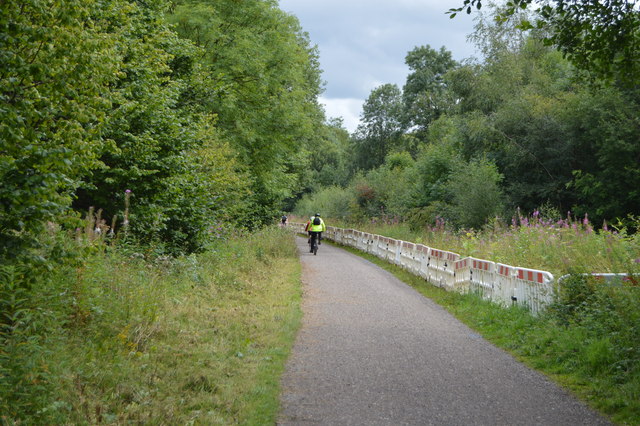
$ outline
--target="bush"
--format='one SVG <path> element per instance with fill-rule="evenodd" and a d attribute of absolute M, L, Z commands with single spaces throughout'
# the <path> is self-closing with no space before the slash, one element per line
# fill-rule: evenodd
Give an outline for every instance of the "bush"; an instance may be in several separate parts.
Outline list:
<path fill-rule="evenodd" d="M 637 344 L 640 340 L 640 288 L 635 284 L 618 280 L 610 282 L 604 282 L 587 275 L 574 274 L 561 282 L 556 300 L 549 310 L 550 314 L 564 326 L 582 330 L 581 339 L 584 345 L 581 350 L 584 358 L 584 373 L 594 375 L 606 372 L 616 375 L 638 374 L 640 370 L 640 348 Z"/>
<path fill-rule="evenodd" d="M 110 247 L 82 236 L 81 243 L 89 243 L 82 263 L 59 265 L 52 270 L 43 269 L 26 279 L 25 271 L 15 266 L 0 265 L 0 349 L 0 424 L 157 423 L 172 419 L 171 423 L 185 423 L 194 416 L 193 406 L 202 403 L 209 407 L 201 414 L 211 422 L 214 417 L 236 418 L 264 415 L 266 413 L 242 412 L 247 400 L 267 399 L 276 408 L 277 376 L 288 352 L 281 339 L 294 339 L 294 318 L 283 319 L 283 315 L 293 315 L 297 305 L 293 302 L 299 281 L 294 277 L 297 249 L 290 231 L 275 227 L 221 241 L 205 253 L 177 258 L 166 257 L 152 247 L 137 247 L 129 243 Z M 269 387 L 269 395 L 254 390 Z M 243 361 L 237 356 L 241 349 Z"/>
<path fill-rule="evenodd" d="M 324 217 L 329 217 L 339 219 L 348 220 L 354 216 L 352 210 L 355 200 L 353 193 L 348 189 L 332 186 L 309 195 L 305 195 L 297 204 L 294 213 L 304 218 L 319 212 Z"/>
<path fill-rule="evenodd" d="M 467 228 L 481 229 L 489 220 L 501 214 L 503 209 L 503 194 L 499 186 L 502 176 L 494 164 L 485 159 L 471 161 L 467 164 L 462 164 L 454 169 L 446 185 L 447 191 L 450 195 L 452 206 L 451 210 L 455 221 L 460 227 Z"/>

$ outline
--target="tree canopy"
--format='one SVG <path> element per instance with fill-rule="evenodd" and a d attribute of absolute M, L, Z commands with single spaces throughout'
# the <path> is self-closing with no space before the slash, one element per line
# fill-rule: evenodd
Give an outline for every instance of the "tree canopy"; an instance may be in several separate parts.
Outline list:
<path fill-rule="evenodd" d="M 437 51 L 429 46 L 417 46 L 406 55 L 410 71 L 403 89 L 387 83 L 375 88 L 364 103 L 360 126 L 352 137 L 354 178 L 344 187 L 342 196 L 332 192 L 344 207 L 344 198 L 351 199 L 350 210 L 327 208 L 352 218 L 381 217 L 407 221 L 413 226 L 447 222 L 454 227 L 480 227 L 497 215 L 507 221 L 518 211 L 531 212 L 542 209 L 557 215 L 588 216 L 597 226 L 606 222 L 625 223 L 626 218 L 640 214 L 640 173 L 640 128 L 638 124 L 639 99 L 633 86 L 609 83 L 606 74 L 595 80 L 584 79 L 585 69 L 575 60 L 569 61 L 557 47 L 548 43 L 548 32 L 540 27 L 522 32 L 523 15 L 516 20 L 503 19 L 506 13 L 516 13 L 513 5 L 493 10 L 493 16 L 480 15 L 470 39 L 476 42 L 484 56 L 482 63 L 468 60 L 458 64 L 444 47 Z M 413 162 L 401 162 L 402 168 L 390 166 L 407 155 Z"/>
<path fill-rule="evenodd" d="M 604 2 L 585 0 L 555 0 L 536 6 L 537 17 L 533 23 L 526 19 L 519 22 L 519 27 L 524 30 L 536 28 L 543 29 L 547 32 L 545 39 L 548 43 L 557 46 L 578 68 L 588 71 L 600 79 L 616 79 L 628 85 L 637 86 L 637 79 L 640 74 L 640 11 L 635 0 L 611 0 Z M 532 0 L 510 0 L 496 17 L 499 21 L 503 21 L 536 3 Z M 449 10 L 451 19 L 463 10 L 470 14 L 474 7 L 479 10 L 482 6 L 482 0 L 464 0 L 463 6 Z"/>
<path fill-rule="evenodd" d="M 281 11 L 275 1 L 243 2 L 168 1 L 144 2 L 125 0 L 51 2 L 35 0 L 26 3 L 10 0 L 0 10 L 0 64 L 0 138 L 0 254 L 4 259 L 18 254 L 33 255 L 47 223 L 74 227 L 70 219 L 98 210 L 105 229 L 120 231 L 126 224 L 130 236 L 143 243 L 153 242 L 172 254 L 201 250 L 214 235 L 210 229 L 224 222 L 225 226 L 258 227 L 272 219 L 285 200 L 295 195 L 307 178 L 312 146 L 325 131 L 324 114 L 316 99 L 322 90 L 317 52 L 295 18 Z M 125 223 L 125 197 L 130 202 Z"/>

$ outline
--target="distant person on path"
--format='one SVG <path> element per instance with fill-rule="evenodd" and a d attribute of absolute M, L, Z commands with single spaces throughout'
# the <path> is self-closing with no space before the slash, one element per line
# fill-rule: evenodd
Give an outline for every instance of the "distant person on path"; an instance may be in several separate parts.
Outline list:
<path fill-rule="evenodd" d="M 281 218 L 281 226 L 286 226 L 287 222 L 288 219 L 286 215 L 283 215 Z"/>
<path fill-rule="evenodd" d="M 314 238 L 318 238 L 318 245 L 322 244 L 321 243 L 322 232 L 326 231 L 326 226 L 319 213 L 317 213 L 310 222 L 310 242 L 312 242 Z M 313 244 L 310 245 L 313 247 Z"/>

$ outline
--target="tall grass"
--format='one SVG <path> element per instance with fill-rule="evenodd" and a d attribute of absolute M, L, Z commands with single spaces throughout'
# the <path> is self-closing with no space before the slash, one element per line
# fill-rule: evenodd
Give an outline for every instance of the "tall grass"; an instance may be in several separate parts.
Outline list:
<path fill-rule="evenodd" d="M 333 226 L 348 228 L 352 227 L 364 231 L 407 241 L 424 244 L 434 248 L 451 251 L 459 254 L 463 257 L 469 256 L 516 266 L 549 271 L 558 277 L 571 272 L 623 272 L 636 273 L 640 272 L 640 234 L 631 232 L 627 226 L 620 223 L 616 226 L 606 226 L 599 230 L 595 230 L 586 217 L 582 219 L 571 218 L 552 220 L 542 218 L 535 212 L 530 217 L 518 216 L 509 224 L 497 221 L 481 230 L 452 230 L 442 221 L 418 230 L 412 229 L 408 224 L 392 221 L 371 222 L 354 224 L 345 222 L 328 220 L 327 223 Z M 631 218 L 630 227 L 634 229 L 640 229 L 640 218 Z"/>
<path fill-rule="evenodd" d="M 3 335 L 1 356 L 0 409 L 2 423 L 50 424 L 141 423 L 164 424 L 274 424 L 278 409 L 279 378 L 300 320 L 299 266 L 295 244 L 290 234 L 280 229 L 268 229 L 253 235 L 239 235 L 220 242 L 205 253 L 177 259 L 156 256 L 151 248 L 140 249 L 122 244 L 116 248 L 103 246 L 93 250 L 83 262 L 52 271 L 16 296 L 29 300 L 23 305 L 31 318 L 14 327 L 16 333 Z"/>

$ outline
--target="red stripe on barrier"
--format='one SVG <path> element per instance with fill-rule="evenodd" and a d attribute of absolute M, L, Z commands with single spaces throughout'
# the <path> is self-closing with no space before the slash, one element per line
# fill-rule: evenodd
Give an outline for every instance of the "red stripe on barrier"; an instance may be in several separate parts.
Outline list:
<path fill-rule="evenodd" d="M 489 262 L 482 261 L 478 260 L 473 260 L 473 268 L 476 269 L 487 271 L 489 270 L 489 266 L 490 266 Z"/>
<path fill-rule="evenodd" d="M 525 280 L 525 281 L 534 282 L 542 284 L 545 282 L 545 273 L 536 271 L 529 270 L 517 269 L 517 275 L 518 279 Z"/>
<path fill-rule="evenodd" d="M 499 268 L 499 272 L 497 272 L 501 275 L 506 276 L 510 275 L 511 268 L 504 266 L 500 265 Z"/>

